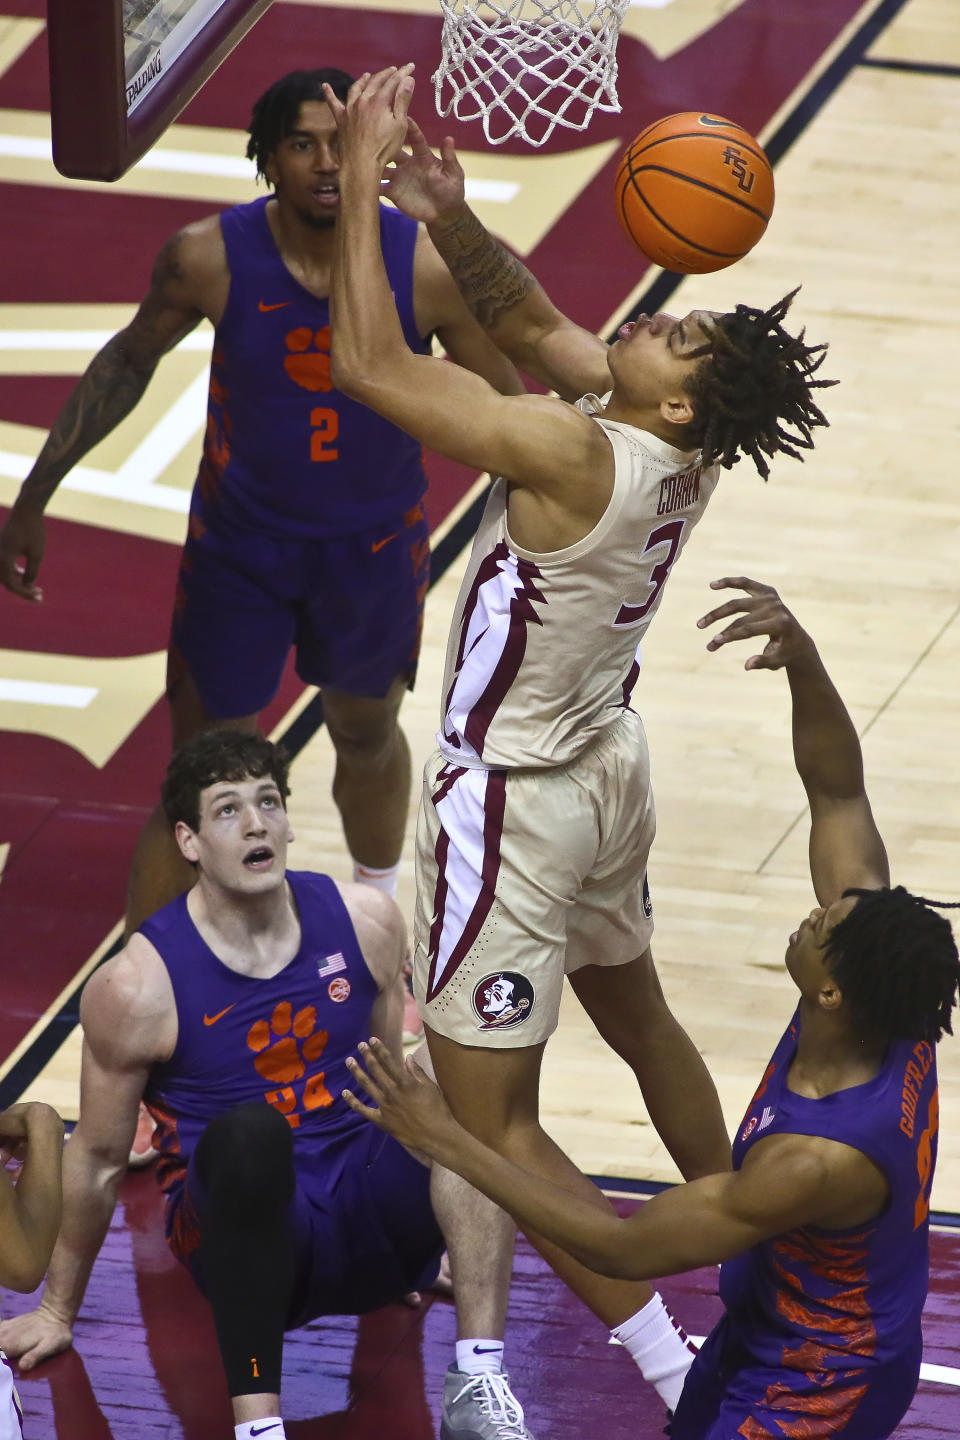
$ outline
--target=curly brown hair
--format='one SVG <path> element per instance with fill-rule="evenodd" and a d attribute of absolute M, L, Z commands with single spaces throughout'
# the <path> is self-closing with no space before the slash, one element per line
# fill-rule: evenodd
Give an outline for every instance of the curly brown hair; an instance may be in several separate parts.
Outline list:
<path fill-rule="evenodd" d="M 161 790 L 161 804 L 172 828 L 181 820 L 196 833 L 200 824 L 200 798 L 202 791 L 219 782 L 270 777 L 274 781 L 285 805 L 290 792 L 288 781 L 289 761 L 282 749 L 268 741 L 260 732 L 250 733 L 231 726 L 220 726 L 197 733 L 176 751 L 171 760 Z"/>

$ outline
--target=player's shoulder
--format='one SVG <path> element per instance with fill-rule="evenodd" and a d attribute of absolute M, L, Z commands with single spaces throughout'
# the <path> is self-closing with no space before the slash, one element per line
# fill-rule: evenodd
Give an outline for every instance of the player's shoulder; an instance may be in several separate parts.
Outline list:
<path fill-rule="evenodd" d="M 386 893 L 370 885 L 350 883 L 337 883 L 337 889 L 346 909 L 367 965 L 378 980 L 385 980 L 390 972 L 394 973 L 406 954 L 407 942 L 406 924 L 398 904 Z"/>
<path fill-rule="evenodd" d="M 145 1043 L 150 1049 L 166 1026 L 175 1021 L 176 1005 L 169 974 L 157 950 L 143 935 L 138 932 L 132 935 L 122 950 L 99 967 L 86 983 L 81 1001 L 80 1016 L 85 1035 L 98 1048 L 139 1050 Z"/>
<path fill-rule="evenodd" d="M 862 1152 L 843 1141 L 826 1136 L 781 1132 L 758 1141 L 747 1154 L 740 1175 L 758 1195 L 763 1195 L 765 1204 L 776 1205 L 801 1206 L 807 1213 L 802 1221 L 798 1219 L 793 1223 L 813 1223 L 817 1221 L 826 1204 L 870 1162 Z"/>
<path fill-rule="evenodd" d="M 227 275 L 229 271 L 227 256 L 219 214 L 214 214 L 188 224 L 172 234 L 164 243 L 157 255 L 153 273 L 154 287 L 193 286 Z"/>

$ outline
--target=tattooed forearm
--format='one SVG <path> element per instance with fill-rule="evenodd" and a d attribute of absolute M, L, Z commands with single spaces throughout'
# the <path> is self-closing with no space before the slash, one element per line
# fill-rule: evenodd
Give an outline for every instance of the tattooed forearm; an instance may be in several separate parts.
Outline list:
<path fill-rule="evenodd" d="M 44 446 L 21 489 L 21 499 L 26 504 L 43 508 L 64 476 L 134 408 L 144 392 L 160 358 L 193 328 L 202 316 L 184 290 L 186 278 L 181 256 L 184 236 L 176 234 L 162 247 L 154 264 L 151 289 L 130 325 L 113 337 L 93 359 L 56 420 Z"/>
<path fill-rule="evenodd" d="M 455 280 L 468 306 L 480 324 L 486 328 L 494 328 L 505 314 L 519 304 L 537 287 L 538 283 L 529 270 L 488 233 L 473 213 L 466 210 L 443 229 L 431 227 L 431 238 Z"/>
<path fill-rule="evenodd" d="M 147 386 L 152 370 L 137 370 L 132 367 L 124 350 L 121 336 L 115 336 L 95 357 L 59 415 L 21 491 L 22 500 L 42 508 L 70 469 L 116 426 L 134 407 Z"/>

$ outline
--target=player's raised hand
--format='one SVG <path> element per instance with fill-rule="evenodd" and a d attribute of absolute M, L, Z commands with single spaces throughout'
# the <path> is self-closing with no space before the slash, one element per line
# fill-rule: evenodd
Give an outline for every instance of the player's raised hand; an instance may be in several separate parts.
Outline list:
<path fill-rule="evenodd" d="M 370 1043 L 358 1046 L 366 1069 L 352 1056 L 346 1062 L 351 1073 L 373 1102 L 373 1106 L 364 1105 L 351 1091 L 342 1091 L 343 1097 L 352 1109 L 392 1135 L 408 1149 L 421 1151 L 437 1159 L 444 1140 L 458 1126 L 438 1087 L 411 1057 L 403 1064 L 393 1057 L 384 1043 L 372 1036 Z"/>
<path fill-rule="evenodd" d="M 42 511 L 29 507 L 18 507 L 15 503 L 0 531 L 0 582 L 14 594 L 34 602 L 43 601 L 43 591 L 36 581 L 45 548 L 45 531 Z"/>
<path fill-rule="evenodd" d="M 41 1304 L 37 1308 L 22 1315 L 0 1322 L 0 1347 L 10 1360 L 17 1360 L 20 1372 L 30 1371 L 37 1365 L 69 1348 L 72 1343 L 72 1327 Z"/>
<path fill-rule="evenodd" d="M 448 136 L 441 139 L 438 156 L 429 146 L 422 131 L 413 118 L 408 116 L 406 143 L 384 175 L 381 190 L 397 207 L 411 218 L 428 224 L 461 210 L 465 196 L 465 177 L 457 156 L 453 139 Z"/>
<path fill-rule="evenodd" d="M 740 589 L 746 593 L 715 608 L 699 619 L 697 624 L 700 629 L 736 617 L 708 641 L 707 650 L 714 651 L 731 642 L 751 639 L 764 634 L 769 637 L 762 651 L 749 657 L 745 663 L 744 669 L 779 669 L 809 652 L 815 653 L 813 643 L 774 588 L 744 576 L 717 579 L 711 582 L 711 589 Z"/>
<path fill-rule="evenodd" d="M 339 101 L 328 85 L 324 85 L 324 94 L 338 127 L 342 155 L 345 160 L 367 157 L 377 162 L 381 169 L 396 156 L 404 142 L 407 131 L 407 111 L 414 91 L 413 62 L 400 67 L 390 67 L 375 74 L 365 73 L 351 86 L 345 103 Z"/>

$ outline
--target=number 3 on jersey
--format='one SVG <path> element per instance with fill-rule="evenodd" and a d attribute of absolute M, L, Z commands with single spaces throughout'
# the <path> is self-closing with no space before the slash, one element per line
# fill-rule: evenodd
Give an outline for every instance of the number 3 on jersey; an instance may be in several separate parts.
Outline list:
<path fill-rule="evenodd" d="M 310 411 L 310 423 L 312 430 L 310 441 L 310 450 L 311 460 L 319 462 L 333 461 L 339 459 L 339 451 L 335 443 L 339 433 L 339 418 L 336 411 L 328 407 L 316 407 Z"/>
<path fill-rule="evenodd" d="M 652 569 L 649 580 L 650 593 L 644 602 L 634 605 L 623 603 L 614 622 L 615 628 L 630 628 L 642 622 L 654 606 L 667 579 L 680 547 L 686 520 L 681 518 L 665 523 L 651 532 L 644 547 L 644 555 L 658 547 L 667 546 L 666 554 Z"/>

